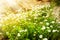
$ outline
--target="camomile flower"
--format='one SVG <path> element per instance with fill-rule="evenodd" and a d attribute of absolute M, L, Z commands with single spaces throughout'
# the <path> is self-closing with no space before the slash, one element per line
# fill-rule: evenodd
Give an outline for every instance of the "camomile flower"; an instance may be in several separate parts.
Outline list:
<path fill-rule="evenodd" d="M 48 30 L 48 32 L 51 32 L 51 30 Z"/>
<path fill-rule="evenodd" d="M 43 20 L 46 21 L 47 21 L 47 19 Z"/>
<path fill-rule="evenodd" d="M 24 32 L 24 30 L 20 30 L 19 32 Z"/>
<path fill-rule="evenodd" d="M 21 36 L 19 32 L 17 35 L 18 37 Z"/>
<path fill-rule="evenodd" d="M 45 30 L 47 28 L 44 26 L 42 26 L 42 30 Z"/>
<path fill-rule="evenodd" d="M 43 38 L 43 35 L 39 35 L 39 38 Z"/>
<path fill-rule="evenodd" d="M 49 40 L 47 38 L 43 38 L 43 40 Z"/>
<path fill-rule="evenodd" d="M 53 28 L 53 25 L 50 25 L 51 28 Z"/>
<path fill-rule="evenodd" d="M 33 36 L 36 36 L 36 34 L 33 34 Z"/>
<path fill-rule="evenodd" d="M 40 24 L 43 24 L 43 22 L 40 22 Z"/>
<path fill-rule="evenodd" d="M 24 32 L 27 32 L 27 29 L 25 29 Z"/>
<path fill-rule="evenodd" d="M 55 23 L 55 21 L 50 22 L 53 23 Z"/>
<path fill-rule="evenodd" d="M 9 32 L 6 32 L 6 34 L 9 34 Z"/>
<path fill-rule="evenodd" d="M 48 21 L 46 24 L 47 25 L 49 25 Z"/>
<path fill-rule="evenodd" d="M 52 32 L 57 32 L 57 30 L 52 30 Z"/>
<path fill-rule="evenodd" d="M 27 32 L 27 29 L 23 30 L 18 31 L 20 32 Z"/>

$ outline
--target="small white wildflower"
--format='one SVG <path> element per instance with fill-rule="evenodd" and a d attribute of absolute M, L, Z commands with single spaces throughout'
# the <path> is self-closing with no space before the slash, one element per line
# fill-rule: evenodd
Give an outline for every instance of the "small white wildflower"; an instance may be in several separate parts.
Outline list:
<path fill-rule="evenodd" d="M 24 32 L 24 30 L 20 30 L 19 32 Z"/>
<path fill-rule="evenodd" d="M 47 19 L 43 20 L 46 21 L 47 21 Z"/>
<path fill-rule="evenodd" d="M 53 23 L 55 23 L 55 21 L 50 22 Z"/>
<path fill-rule="evenodd" d="M 18 31 L 20 32 L 27 32 L 27 29 L 23 30 Z"/>
<path fill-rule="evenodd" d="M 27 29 L 23 30 L 26 32 L 27 32 Z"/>
<path fill-rule="evenodd" d="M 47 25 L 49 25 L 48 21 L 46 24 Z"/>
<path fill-rule="evenodd" d="M 51 12 L 53 9 L 50 9 Z"/>
<path fill-rule="evenodd" d="M 36 34 L 33 34 L 33 36 L 36 36 Z"/>
<path fill-rule="evenodd" d="M 6 34 L 9 34 L 9 32 L 6 32 Z"/>
<path fill-rule="evenodd" d="M 43 38 L 43 35 L 39 35 L 39 38 Z"/>
<path fill-rule="evenodd" d="M 40 22 L 40 24 L 43 24 L 43 22 Z"/>
<path fill-rule="evenodd" d="M 47 28 L 44 26 L 43 25 L 42 30 L 45 30 Z"/>
<path fill-rule="evenodd" d="M 54 26 L 50 25 L 51 28 L 54 28 L 52 27 Z"/>
<path fill-rule="evenodd" d="M 57 30 L 52 30 L 52 32 L 57 32 Z"/>
<path fill-rule="evenodd" d="M 17 35 L 18 37 L 21 36 L 19 32 Z"/>
<path fill-rule="evenodd" d="M 51 30 L 48 30 L 48 32 L 51 32 Z"/>
<path fill-rule="evenodd" d="M 43 38 L 43 40 L 49 40 L 47 38 Z"/>

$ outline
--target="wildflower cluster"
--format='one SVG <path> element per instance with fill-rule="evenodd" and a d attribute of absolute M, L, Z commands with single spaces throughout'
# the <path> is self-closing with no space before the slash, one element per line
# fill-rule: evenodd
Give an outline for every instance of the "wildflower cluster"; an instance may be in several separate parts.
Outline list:
<path fill-rule="evenodd" d="M 25 12 L 14 14 L 7 15 L 9 16 L 5 18 L 4 22 L 1 23 L 3 23 L 2 30 L 3 30 L 5 35 L 8 36 L 9 40 L 55 40 L 57 36 L 58 34 L 59 36 L 59 31 L 60 33 L 58 26 L 59 26 L 57 22 L 56 21 L 55 17 L 52 15 L 53 11 L 54 10 L 50 10 L 53 9 L 49 6 L 50 7 L 45 7 L 38 9 Z M 53 35 L 53 36 L 52 37 L 52 35 Z"/>

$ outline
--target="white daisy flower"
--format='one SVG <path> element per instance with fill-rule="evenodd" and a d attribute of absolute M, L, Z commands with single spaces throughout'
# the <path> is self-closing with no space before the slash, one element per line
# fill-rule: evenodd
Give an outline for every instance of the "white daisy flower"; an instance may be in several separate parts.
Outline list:
<path fill-rule="evenodd" d="M 23 30 L 18 31 L 20 32 L 27 32 L 27 29 Z"/>
<path fill-rule="evenodd" d="M 43 20 L 46 21 L 47 21 L 47 19 Z"/>
<path fill-rule="evenodd" d="M 36 36 L 36 34 L 33 34 L 33 36 Z"/>
<path fill-rule="evenodd" d="M 27 32 L 27 29 L 25 29 L 24 32 Z"/>
<path fill-rule="evenodd" d="M 50 25 L 51 28 L 54 28 L 52 27 L 54 26 Z"/>
<path fill-rule="evenodd" d="M 51 32 L 51 30 L 48 30 L 48 32 Z"/>
<path fill-rule="evenodd" d="M 39 38 L 43 38 L 43 35 L 39 35 Z"/>
<path fill-rule="evenodd" d="M 40 24 L 43 24 L 43 22 L 40 22 Z"/>
<path fill-rule="evenodd" d="M 50 9 L 51 12 L 53 9 Z"/>
<path fill-rule="evenodd" d="M 19 32 L 24 32 L 24 30 L 20 30 Z"/>
<path fill-rule="evenodd" d="M 6 32 L 6 34 L 9 34 L 9 32 Z"/>
<path fill-rule="evenodd" d="M 55 21 L 50 22 L 53 23 L 55 23 Z"/>
<path fill-rule="evenodd" d="M 47 25 L 49 25 L 48 21 L 46 24 Z"/>
<path fill-rule="evenodd" d="M 18 37 L 21 36 L 19 32 L 17 35 Z"/>
<path fill-rule="evenodd" d="M 44 26 L 43 25 L 42 30 L 45 30 L 47 28 Z"/>
<path fill-rule="evenodd" d="M 47 38 L 43 38 L 43 40 L 49 40 Z"/>
<path fill-rule="evenodd" d="M 57 30 L 52 30 L 52 32 L 57 32 Z"/>

